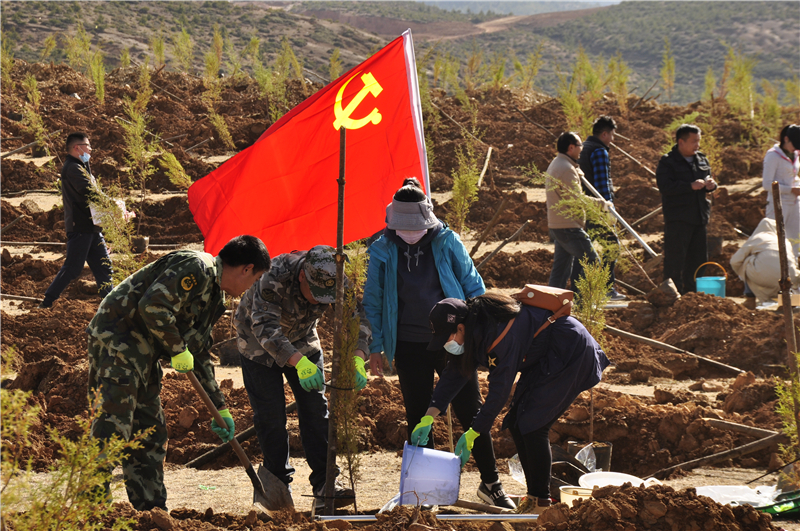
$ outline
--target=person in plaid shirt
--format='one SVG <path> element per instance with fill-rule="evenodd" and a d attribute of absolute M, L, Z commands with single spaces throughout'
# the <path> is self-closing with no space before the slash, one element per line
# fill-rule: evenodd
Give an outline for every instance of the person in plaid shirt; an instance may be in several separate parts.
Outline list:
<path fill-rule="evenodd" d="M 592 135 L 585 140 L 579 159 L 579 165 L 586 178 L 605 200 L 613 204 L 614 196 L 613 186 L 610 174 L 610 166 L 608 149 L 613 141 L 616 124 L 612 117 L 604 115 L 594 121 Z M 619 246 L 619 241 L 615 233 L 588 220 L 586 230 L 591 236 L 604 240 L 610 244 Z M 615 285 L 615 275 L 614 271 L 616 260 L 611 261 L 606 260 L 609 266 L 610 274 L 609 295 L 612 300 L 624 300 L 625 296 L 617 291 Z M 592 196 L 591 192 L 584 187 L 585 194 Z"/>

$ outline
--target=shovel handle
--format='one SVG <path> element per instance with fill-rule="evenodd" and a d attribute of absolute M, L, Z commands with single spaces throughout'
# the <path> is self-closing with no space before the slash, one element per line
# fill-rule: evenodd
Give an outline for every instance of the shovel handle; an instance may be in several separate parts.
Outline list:
<path fill-rule="evenodd" d="M 246 454 L 237 439 L 234 436 L 229 443 L 235 452 L 241 463 L 244 467 L 248 476 L 249 476 L 254 487 L 262 496 L 267 497 L 263 486 Z M 190 370 L 187 374 L 188 378 L 217 423 L 221 426 L 225 426 L 226 424 L 223 418 L 194 373 Z"/>

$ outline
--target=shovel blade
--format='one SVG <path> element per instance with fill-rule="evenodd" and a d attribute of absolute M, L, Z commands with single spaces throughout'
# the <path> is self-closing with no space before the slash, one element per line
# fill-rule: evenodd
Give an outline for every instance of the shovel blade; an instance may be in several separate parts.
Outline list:
<path fill-rule="evenodd" d="M 282 482 L 273 474 L 260 464 L 257 471 L 257 476 L 263 488 L 263 492 L 260 492 L 258 488 L 254 488 L 253 503 L 259 503 L 271 511 L 275 511 L 294 508 L 293 501 L 287 485 Z"/>

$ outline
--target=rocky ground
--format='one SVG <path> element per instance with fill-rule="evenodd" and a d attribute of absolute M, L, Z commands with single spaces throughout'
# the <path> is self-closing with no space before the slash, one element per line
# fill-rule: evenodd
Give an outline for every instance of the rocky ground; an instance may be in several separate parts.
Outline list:
<path fill-rule="evenodd" d="M 613 366 L 606 371 L 602 387 L 583 394 L 553 428 L 551 442 L 566 449 L 569 441 L 600 440 L 613 444 L 612 470 L 644 477 L 666 467 L 752 442 L 756 437 L 711 426 L 706 419 L 719 419 L 776 431 L 782 425 L 775 411 L 777 379 L 786 377 L 783 320 L 776 312 L 748 310 L 732 299 L 691 293 L 669 307 L 657 307 L 623 285 L 630 302 L 607 311 L 608 324 L 744 370 L 739 376 L 686 354 L 671 353 L 605 333 L 603 339 Z M 506 91 L 470 93 L 478 107 L 478 128 L 484 146 L 494 147 L 485 182 L 467 221 L 472 232 L 464 237 L 470 249 L 505 197 L 510 200 L 499 222 L 475 255 L 476 264 L 527 220 L 531 221 L 517 243 L 500 252 L 481 272 L 489 287 L 509 290 L 526 283 L 546 283 L 552 262 L 552 247 L 547 238 L 546 210 L 541 189 L 532 188 L 521 168 L 533 162 L 543 171 L 556 152 L 551 134 L 525 121 L 518 111 L 557 135 L 566 125 L 558 103 L 541 95 L 532 98 Z M 75 418 L 87 415 L 86 383 L 87 373 L 85 327 L 100 302 L 88 267 L 50 310 L 37 310 L 34 302 L 2 302 L 2 349 L 16 349 L 15 378 L 3 383 L 3 388 L 33 391 L 31 401 L 43 409 L 28 455 L 36 470 L 45 471 L 57 456 L 45 433 L 46 426 L 75 436 Z M 33 141 L 17 118 L 23 103 L 20 82 L 27 72 L 36 75 L 42 95 L 42 115 L 47 131 L 63 131 L 53 138 L 53 154 L 60 152 L 66 133 L 78 128 L 92 134 L 94 170 L 103 182 L 127 186 L 121 129 L 114 117 L 122 115 L 121 97 L 134 95 L 135 71 L 118 69 L 108 75 L 106 104 L 96 103 L 90 81 L 63 65 L 28 64 L 18 61 L 12 73 L 16 89 L 2 92 L 2 150 L 7 151 Z M 2 159 L 2 225 L 26 216 L 2 235 L 0 290 L 9 295 L 40 298 L 60 267 L 62 248 L 39 245 L 19 246 L 13 242 L 64 242 L 63 213 L 58 201 L 23 191 L 55 189 L 59 160 L 39 166 L 23 155 Z M 557 506 L 538 522 L 541 529 L 773 529 L 768 517 L 746 507 L 723 507 L 688 490 L 666 487 L 605 489 L 577 507 Z M 743 286 L 730 269 L 729 260 L 742 241 L 764 215 L 765 192 L 748 190 L 760 179 L 762 148 L 743 144 L 742 129 L 733 119 L 723 118 L 725 169 L 717 175 L 722 188 L 715 194 L 710 234 L 723 240 L 712 259 L 728 271 L 727 295 L 740 297 Z M 202 81 L 186 74 L 160 72 L 152 78 L 157 89 L 149 107 L 150 129 L 165 138 L 187 134 L 161 147 L 175 154 L 193 179 L 202 178 L 229 154 L 217 139 L 187 153 L 187 149 L 214 134 L 201 101 Z M 170 372 L 164 378 L 162 396 L 169 428 L 168 466 L 181 466 L 217 445 L 219 439 L 208 428 L 210 418 L 184 376 Z M 359 396 L 360 449 L 371 452 L 400 452 L 407 430 L 398 382 L 375 378 Z M 193 222 L 185 197 L 177 189 L 159 169 L 149 184 L 153 198 L 131 204 L 152 244 L 199 244 L 203 237 Z M 596 111 L 614 115 L 619 124 L 617 144 L 652 170 L 670 142 L 663 127 L 697 108 L 642 104 L 628 115 L 621 115 L 612 99 L 606 99 Z M 219 513 L 211 507 L 206 511 L 175 508 L 170 516 L 140 513 L 136 529 L 320 529 L 334 524 L 311 524 L 303 514 L 276 513 L 270 523 L 247 514 Z M 238 150 L 248 147 L 269 125 L 267 104 L 252 82 L 226 85 L 220 114 L 224 115 Z M 610 151 L 619 212 L 629 221 L 637 220 L 661 204 L 652 176 L 618 151 Z M 431 181 L 439 217 L 445 216 L 456 149 L 466 143 L 461 130 L 445 118 L 437 129 L 428 132 L 435 144 Z M 252 412 L 243 386 L 226 377 L 220 382 L 240 432 L 252 425 Z M 754 475 L 782 464 L 776 448 L 769 448 L 718 464 L 751 469 Z M 371 530 L 411 529 L 413 514 L 404 507 L 381 517 Z M 497 420 L 492 436 L 502 472 L 507 473 L 506 459 L 515 453 L 513 442 Z M 469 123 L 469 114 L 456 99 L 434 91 L 434 103 L 460 123 Z M 662 217 L 658 215 L 636 226 L 658 253 L 662 247 Z M 644 292 L 652 288 L 646 274 L 635 266 L 618 271 L 618 279 Z M 490 525 L 442 523 L 422 514 L 417 524 L 443 528 L 486 529 Z M 295 459 L 303 457 L 295 415 L 290 415 L 290 442 Z M 203 468 L 219 470 L 237 468 L 238 462 L 231 452 Z M 324 346 L 332 347 L 332 314 L 319 323 Z M 230 338 L 230 320 L 225 316 L 215 328 L 215 342 Z M 251 461 L 260 462 L 260 448 L 254 438 L 242 444 Z M 292 106 L 303 99 L 298 85 L 288 91 Z M 661 281 L 660 266 L 645 268 L 653 281 Z M 647 265 L 643 253 L 631 242 L 636 258 Z M 436 419 L 436 432 L 445 433 L 444 420 Z M 152 249 L 144 260 L 151 260 L 164 251 Z M 224 360 L 228 359 L 224 346 L 213 351 Z M 784 109 L 787 116 L 797 116 L 797 109 Z M 119 505 L 117 516 L 131 511 Z M 358 507 L 373 512 L 380 507 Z M 287 385 L 287 403 L 293 399 Z"/>

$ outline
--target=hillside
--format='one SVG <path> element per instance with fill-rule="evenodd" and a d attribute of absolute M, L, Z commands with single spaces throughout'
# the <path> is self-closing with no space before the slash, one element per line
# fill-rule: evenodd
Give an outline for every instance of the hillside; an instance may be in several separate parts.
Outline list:
<path fill-rule="evenodd" d="M 728 42 L 756 61 L 753 72 L 758 84 L 762 78 L 779 87 L 783 81 L 800 75 L 797 59 L 797 43 L 800 12 L 795 2 L 629 2 L 599 7 L 600 3 L 524 3 L 530 9 L 562 10 L 532 15 L 510 10 L 511 2 L 476 2 L 476 12 L 454 11 L 464 8 L 463 2 L 440 2 L 434 5 L 417 2 L 30 2 L 3 2 L 2 19 L 3 38 L 11 43 L 14 56 L 29 61 L 40 60 L 44 39 L 53 34 L 60 35 L 59 45 L 44 60 L 65 61 L 64 35 L 73 33 L 79 18 L 90 32 L 93 44 L 103 50 L 108 68 L 118 67 L 121 50 L 130 48 L 132 59 L 143 60 L 154 37 L 162 36 L 166 44 L 167 69 L 176 70 L 172 46 L 174 38 L 185 28 L 194 42 L 194 66 L 200 72 L 216 24 L 229 44 L 225 54 L 241 53 L 254 35 L 260 39 L 262 58 L 273 59 L 285 35 L 306 68 L 318 75 L 317 81 L 327 81 L 331 53 L 338 47 L 344 69 L 359 63 L 373 51 L 408 28 L 412 29 L 420 58 L 434 46 L 441 57 L 449 53 L 460 62 L 462 82 L 465 64 L 476 49 L 481 55 L 481 80 L 490 78 L 489 63 L 504 62 L 506 77 L 513 71 L 512 56 L 522 60 L 541 45 L 542 64 L 535 82 L 537 89 L 553 94 L 557 85 L 557 68 L 569 72 L 580 45 L 592 56 L 606 60 L 619 52 L 633 71 L 629 84 L 634 93 L 642 94 L 659 76 L 665 37 L 669 37 L 676 62 L 675 104 L 699 100 L 709 66 L 720 79 Z"/>

